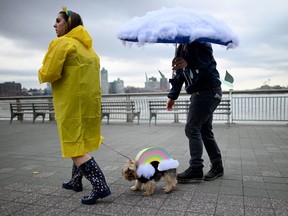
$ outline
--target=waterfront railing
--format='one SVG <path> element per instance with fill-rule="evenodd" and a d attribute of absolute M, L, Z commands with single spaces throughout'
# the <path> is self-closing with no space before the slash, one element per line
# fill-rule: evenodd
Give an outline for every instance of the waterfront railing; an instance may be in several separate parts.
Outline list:
<path fill-rule="evenodd" d="M 223 91 L 223 99 L 231 99 L 231 109 L 232 113 L 230 119 L 230 123 L 244 121 L 257 121 L 280 122 L 288 122 L 288 90 L 273 90 L 235 91 Z M 135 101 L 136 108 L 141 110 L 140 121 L 149 121 L 149 109 L 148 100 L 157 100 L 161 99 L 166 100 L 167 96 L 167 92 L 151 93 L 104 94 L 101 100 L 131 100 Z M 10 119 L 10 109 L 9 102 L 43 102 L 52 101 L 52 96 L 20 96 L 16 97 L 0 97 L 0 120 Z M 124 114 L 111 115 L 111 120 L 126 120 L 127 116 Z M 214 115 L 214 121 L 226 122 L 228 117 L 224 115 Z M 174 115 L 161 115 L 158 120 L 174 121 Z M 186 120 L 186 114 L 179 114 L 178 118 L 181 122 Z M 182 92 L 179 99 L 189 99 L 190 96 Z M 28 114 L 24 118 L 28 119 L 33 117 Z"/>

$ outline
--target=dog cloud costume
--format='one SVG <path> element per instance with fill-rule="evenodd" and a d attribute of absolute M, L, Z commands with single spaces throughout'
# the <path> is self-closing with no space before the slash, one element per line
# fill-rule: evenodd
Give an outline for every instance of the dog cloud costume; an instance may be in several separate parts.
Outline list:
<path fill-rule="evenodd" d="M 176 169 L 179 165 L 179 164 L 178 160 L 174 160 L 166 150 L 160 147 L 149 147 L 151 148 L 146 148 L 140 151 L 136 156 L 135 160 L 138 161 L 139 167 L 138 165 L 137 174 L 138 178 L 144 180 L 148 180 L 146 181 L 153 179 L 153 177 L 156 171 L 160 171 L 161 172 L 166 171 L 170 169 Z"/>

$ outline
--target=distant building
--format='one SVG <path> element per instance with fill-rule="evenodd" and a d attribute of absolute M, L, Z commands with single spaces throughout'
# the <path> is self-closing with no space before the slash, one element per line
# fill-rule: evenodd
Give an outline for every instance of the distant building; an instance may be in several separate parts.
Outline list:
<path fill-rule="evenodd" d="M 0 83 L 0 97 L 15 96 L 21 96 L 22 94 L 21 89 L 21 85 L 20 83 L 10 82 L 3 82 L 5 83 Z"/>
<path fill-rule="evenodd" d="M 147 74 L 146 74 L 145 91 L 152 92 L 156 91 L 159 92 L 159 91 L 163 92 L 167 92 L 169 89 L 169 83 L 167 78 L 158 70 L 161 77 L 160 78 L 160 82 L 156 79 L 158 78 L 152 77 L 148 78 Z"/>
<path fill-rule="evenodd" d="M 109 93 L 109 89 L 108 76 L 108 71 L 103 67 L 100 72 L 101 80 L 101 86 L 102 94 L 107 94 Z"/>
<path fill-rule="evenodd" d="M 156 80 L 158 79 L 154 77 L 150 77 L 149 80 L 146 76 L 145 88 L 146 90 L 151 91 L 159 91 L 160 87 L 160 83 Z"/>
<path fill-rule="evenodd" d="M 131 86 L 127 86 L 125 89 L 125 93 L 141 93 L 146 92 L 144 88 Z"/>
<path fill-rule="evenodd" d="M 47 83 L 47 88 L 45 94 L 50 95 L 52 95 L 52 87 L 51 83 Z"/>
<path fill-rule="evenodd" d="M 109 84 L 109 93 L 125 93 L 124 82 L 122 79 L 121 81 L 118 77 L 118 79 L 110 83 Z"/>
<path fill-rule="evenodd" d="M 169 89 L 169 83 L 167 79 L 160 70 L 158 70 L 160 74 L 161 78 L 160 79 L 160 90 L 164 92 L 168 91 Z"/>

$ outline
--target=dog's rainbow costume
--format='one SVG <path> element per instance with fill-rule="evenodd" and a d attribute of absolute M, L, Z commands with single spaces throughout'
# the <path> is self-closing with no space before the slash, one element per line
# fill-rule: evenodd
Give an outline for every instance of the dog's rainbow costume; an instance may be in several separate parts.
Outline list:
<path fill-rule="evenodd" d="M 179 164 L 178 160 L 174 160 L 169 154 L 166 150 L 160 147 L 152 147 L 141 150 L 138 154 L 137 153 L 135 160 L 138 161 L 137 175 L 139 178 L 143 178 L 147 180 L 147 181 L 153 179 L 153 175 L 158 171 L 162 172 L 171 169 L 176 169 L 179 165 Z"/>

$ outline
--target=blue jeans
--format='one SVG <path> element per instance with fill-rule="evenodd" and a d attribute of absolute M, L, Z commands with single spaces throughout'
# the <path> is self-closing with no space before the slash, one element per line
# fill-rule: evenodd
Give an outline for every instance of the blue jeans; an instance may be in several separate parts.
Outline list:
<path fill-rule="evenodd" d="M 213 113 L 221 101 L 222 93 L 221 86 L 210 90 L 197 92 L 191 95 L 190 102 L 189 111 L 185 128 L 185 133 L 189 141 L 190 157 L 191 157 L 189 162 L 191 167 L 196 168 L 203 168 L 203 161 L 202 157 L 203 151 L 203 143 L 207 152 L 211 163 L 213 164 L 222 161 L 221 153 L 212 131 L 212 127 Z"/>

